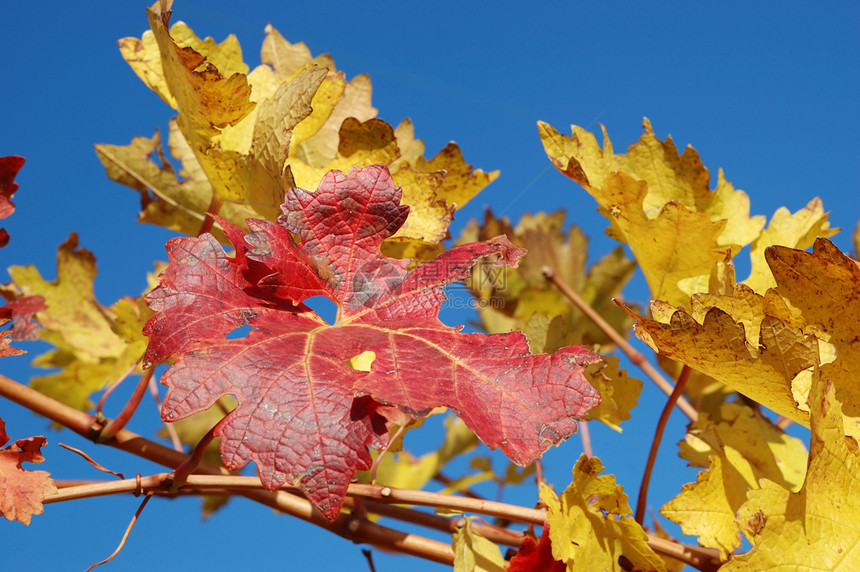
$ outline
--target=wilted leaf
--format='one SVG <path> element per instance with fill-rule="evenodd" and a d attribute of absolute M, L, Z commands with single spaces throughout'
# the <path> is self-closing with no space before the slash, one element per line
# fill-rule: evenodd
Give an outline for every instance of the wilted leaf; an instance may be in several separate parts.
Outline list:
<path fill-rule="evenodd" d="M 849 257 L 843 254 L 828 239 L 820 238 L 815 241 L 812 253 L 776 246 L 766 250 L 767 260 L 777 281 L 777 292 L 799 311 L 808 328 L 820 339 L 835 348 L 835 360 L 825 359 L 822 347 L 821 375 L 833 383 L 845 417 L 844 424 L 845 432 L 856 439 L 860 438 L 860 389 L 857 382 L 860 377 L 860 267 Z"/>
<path fill-rule="evenodd" d="M 619 558 L 624 557 L 639 569 L 665 571 L 665 563 L 647 544 L 648 536 L 634 519 L 625 494 L 612 475 L 599 476 L 604 467 L 598 458 L 582 455 L 573 469 L 573 481 L 559 497 L 545 483 L 540 486 L 540 498 L 548 507 L 547 520 L 554 558 L 566 563 L 568 570 L 613 570 L 619 568 Z"/>
<path fill-rule="evenodd" d="M 162 415 L 170 422 L 207 408 L 223 394 L 235 394 L 240 404 L 219 428 L 224 465 L 235 470 L 255 460 L 265 486 L 275 488 L 287 481 L 297 484 L 329 518 L 336 516 L 353 471 L 370 467 L 367 445 L 379 447 L 386 432 L 380 425 L 375 403 L 364 394 L 418 418 L 437 406 L 452 407 L 488 446 L 500 449 L 523 466 L 576 430 L 575 422 L 600 400 L 582 376 L 582 368 L 600 358 L 584 348 L 570 346 L 553 355 L 530 355 L 524 335 L 517 333 L 493 336 L 460 333 L 437 320 L 445 284 L 464 278 L 479 257 L 497 254 L 500 264 L 516 264 L 525 252 L 502 237 L 453 249 L 407 276 L 405 261 L 388 259 L 378 251 L 381 242 L 396 231 L 408 216 L 386 167 L 374 166 L 349 173 L 330 172 L 314 194 L 296 188 L 288 192 L 279 224 L 249 220 L 250 235 L 222 221 L 238 253 L 231 259 L 211 236 L 175 239 L 167 243 L 172 263 L 147 301 L 156 313 L 144 330 L 151 338 L 145 361 L 153 365 L 173 353 L 176 362 L 162 379 L 169 388 Z M 323 295 L 340 305 L 335 325 L 327 324 L 301 302 L 315 295 Z M 370 373 L 354 369 L 347 362 L 368 350 L 375 354 Z M 247 338 L 224 339 L 229 332 L 246 324 L 252 328 Z"/>
<path fill-rule="evenodd" d="M 57 492 L 56 487 L 48 472 L 28 470 L 22 467 L 22 462 L 39 463 L 45 460 L 41 453 L 41 447 L 46 444 L 46 438 L 41 436 L 18 440 L 0 451 L 0 514 L 8 520 L 16 520 L 28 526 L 32 515 L 44 514 L 42 502 L 46 495 Z M 0 418 L 0 446 L 5 445 L 10 439 L 5 430 L 5 423 Z"/>
<path fill-rule="evenodd" d="M 157 140 L 135 139 L 129 147 L 95 146 L 111 178 L 141 192 L 143 204 L 142 221 L 162 225 L 192 236 L 198 233 L 206 212 L 214 212 L 240 227 L 248 217 L 274 218 L 288 187 L 317 188 L 323 172 L 381 163 L 390 165 L 396 183 L 403 188 L 403 203 L 411 206 L 411 215 L 385 248 L 387 254 L 427 261 L 440 253 L 453 213 L 496 177 L 498 172 L 486 174 L 467 165 L 456 145 L 450 144 L 431 160 L 423 159 L 424 143 L 415 139 L 411 123 L 407 119 L 395 130 L 378 119 L 370 101 L 371 85 L 368 76 L 360 75 L 347 82 L 328 54 L 314 58 L 304 44 L 290 44 L 271 25 L 267 26 L 261 57 L 263 64 L 249 73 L 234 36 L 217 45 L 212 39 L 201 40 L 182 22 L 168 29 L 169 11 L 158 5 L 149 11 L 151 29 L 141 37 L 120 40 L 122 54 L 142 80 L 180 113 L 171 125 L 170 153 L 184 165 L 178 177 L 162 155 Z M 161 159 L 160 165 L 150 159 L 156 148 Z M 216 229 L 215 236 L 223 242 L 225 237 Z"/>

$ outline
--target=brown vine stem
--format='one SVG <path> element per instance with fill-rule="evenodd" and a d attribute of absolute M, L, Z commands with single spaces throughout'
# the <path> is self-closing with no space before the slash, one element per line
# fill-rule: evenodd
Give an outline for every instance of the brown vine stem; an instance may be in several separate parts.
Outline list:
<path fill-rule="evenodd" d="M 307 499 L 282 491 L 271 492 L 260 489 L 239 491 L 242 496 L 286 513 L 356 542 L 367 542 L 381 548 L 452 565 L 454 556 L 450 545 L 372 523 L 355 523 L 357 518 L 339 518 L 330 523 Z M 93 441 L 101 427 L 92 416 L 74 409 L 15 381 L 0 374 L 0 395 Z M 176 468 L 187 459 L 187 455 L 153 442 L 125 429 L 121 429 L 114 438 L 103 443 L 170 468 Z M 198 467 L 197 471 L 211 474 L 228 474 L 226 470 L 204 462 Z M 168 476 L 163 474 L 161 482 Z M 135 490 L 139 490 L 134 479 Z"/>
<path fill-rule="evenodd" d="M 659 387 L 667 395 L 671 395 L 673 391 L 673 385 L 665 379 L 649 361 L 639 352 L 597 312 L 588 304 L 567 284 L 557 276 L 552 268 L 546 266 L 541 270 L 546 279 L 558 287 L 560 291 L 619 347 L 629 359 Z M 696 421 L 698 417 L 698 412 L 684 397 L 678 397 L 677 405 L 691 421 Z"/>
<path fill-rule="evenodd" d="M 214 225 L 215 220 L 213 215 L 217 215 L 219 213 L 222 203 L 216 196 L 213 189 L 213 195 L 210 204 L 207 209 L 205 216 L 197 235 L 198 237 L 205 233 L 210 232 Z"/>
<path fill-rule="evenodd" d="M 482 507 L 477 503 L 469 503 L 470 499 L 420 491 L 401 490 L 379 485 L 351 484 L 348 493 L 348 501 L 357 496 L 368 500 L 364 503 L 369 512 L 452 533 L 456 528 L 457 520 L 415 511 L 386 503 L 411 504 L 450 508 L 494 516 L 504 514 L 511 520 L 541 525 L 545 523 L 546 511 L 505 504 L 507 510 L 498 510 L 503 503 L 485 502 L 491 505 Z M 107 495 L 132 493 L 137 491 L 154 492 L 163 491 L 163 483 L 168 474 L 162 473 L 134 479 L 93 483 L 64 487 L 44 499 L 45 504 Z M 715 570 L 720 564 L 718 551 L 687 545 L 649 535 L 648 544 L 657 552 L 671 556 L 701 570 Z M 226 475 L 190 475 L 185 487 L 194 489 L 196 493 L 203 494 L 215 491 L 231 491 L 246 494 L 253 490 L 262 491 L 262 485 L 257 477 Z M 522 541 L 522 533 L 495 529 L 475 522 L 474 527 L 481 527 L 480 534 L 497 543 L 517 547 Z M 286 487 L 278 493 L 290 495 L 286 491 L 290 487 Z M 432 502 L 433 497 L 439 501 Z"/>
<path fill-rule="evenodd" d="M 200 474 L 189 475 L 189 482 L 201 477 L 218 475 L 224 478 L 247 478 L 256 481 L 253 488 L 248 485 L 237 493 L 247 498 L 286 513 L 356 542 L 366 542 L 381 548 L 452 565 L 454 557 L 451 545 L 343 515 L 332 523 L 316 510 L 308 500 L 283 490 L 271 492 L 263 489 L 258 478 L 229 475 L 226 470 L 203 462 L 197 469 Z M 0 395 L 89 439 L 93 439 L 99 428 L 93 416 L 74 409 L 0 374 Z M 123 428 L 113 439 L 103 443 L 170 468 L 175 468 L 187 459 L 187 455 L 144 438 Z M 45 499 L 46 503 L 114 494 L 119 492 L 99 492 L 103 487 L 109 490 L 123 486 L 123 493 L 160 489 L 169 475 L 165 473 L 137 479 L 82 485 L 90 488 L 69 494 L 75 487 L 67 487 Z M 649 535 L 649 544 L 656 552 L 670 555 L 700 570 L 715 570 L 720 556 L 714 551 L 665 540 Z M 362 497 L 375 501 L 408 503 L 399 493 L 383 495 L 381 489 L 390 488 L 377 485 L 351 485 L 351 487 L 371 487 L 355 491 L 369 493 Z M 463 507 L 463 501 L 476 500 L 459 497 L 450 497 L 459 499 L 455 505 L 444 503 L 429 506 L 449 506 L 472 512 L 472 506 Z M 525 511 L 532 517 L 539 511 L 510 505 L 515 512 Z M 421 491 L 401 491 L 422 495 L 426 502 L 434 494 Z M 218 488 L 224 488 L 223 483 L 218 482 Z"/>
<path fill-rule="evenodd" d="M 669 397 L 661 413 L 649 453 L 638 496 L 635 516 L 635 520 L 641 525 L 643 524 L 647 501 L 647 496 L 651 475 L 656 459 L 657 454 L 664 430 L 675 404 L 675 400 L 679 398 L 688 379 L 692 368 L 684 364 L 678 380 L 672 393 Z"/>
<path fill-rule="evenodd" d="M 133 393 L 117 417 L 109 421 L 99 433 L 97 440 L 101 442 L 106 441 L 113 438 L 116 433 L 124 427 L 136 411 L 149 383 L 154 371 L 154 367 L 143 372 Z"/>

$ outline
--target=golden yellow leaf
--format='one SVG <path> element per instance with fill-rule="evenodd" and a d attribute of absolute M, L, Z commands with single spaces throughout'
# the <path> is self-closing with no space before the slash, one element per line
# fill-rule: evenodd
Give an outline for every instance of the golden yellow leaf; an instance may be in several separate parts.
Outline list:
<path fill-rule="evenodd" d="M 600 148 L 593 134 L 573 125 L 570 137 L 561 134 L 546 123 L 539 122 L 539 131 L 547 154 L 558 169 L 585 188 L 598 202 L 600 212 L 610 220 L 609 235 L 629 245 L 648 282 L 653 298 L 666 301 L 675 306 L 688 304 L 690 294 L 709 290 L 711 283 L 734 279 L 721 276 L 726 260 L 759 236 L 765 222 L 764 216 L 749 216 L 749 197 L 726 181 L 722 171 L 718 173 L 716 189 L 709 189 L 710 175 L 695 150 L 688 146 L 680 156 L 670 137 L 661 142 L 655 135 L 648 119 L 644 121 L 645 134 L 622 155 L 615 153 L 604 129 L 604 149 Z"/>
<path fill-rule="evenodd" d="M 420 171 L 445 171 L 445 179 L 437 192 L 438 197 L 458 210 L 465 206 L 475 195 L 497 178 L 499 174 L 498 170 L 487 173 L 480 169 L 475 169 L 465 162 L 461 151 L 455 143 L 448 143 L 439 153 L 429 160 L 421 157 L 411 166 Z"/>
<path fill-rule="evenodd" d="M 688 365 L 720 381 L 781 415 L 808 426 L 808 416 L 792 392 L 792 381 L 803 371 L 818 364 L 818 344 L 816 339 L 779 318 L 765 314 L 757 316 L 758 339 L 754 340 L 747 337 L 743 323 L 719 307 L 710 307 L 699 322 L 684 310 L 674 311 L 667 324 L 630 313 L 636 323 L 634 330 L 637 336 L 656 351 L 667 357 Z M 652 304 L 652 311 L 660 304 Z"/>
<path fill-rule="evenodd" d="M 815 198 L 804 208 L 793 214 L 783 206 L 775 212 L 768 225 L 753 242 L 750 254 L 752 267 L 750 276 L 743 282 L 757 292 L 763 293 L 769 288 L 776 286 L 776 282 L 765 259 L 765 251 L 769 246 L 777 245 L 804 250 L 812 245 L 816 237 L 830 237 L 840 230 L 829 228 L 828 213 L 824 212 L 823 205 L 820 199 Z"/>
<path fill-rule="evenodd" d="M 598 458 L 582 455 L 573 469 L 573 481 L 559 497 L 545 484 L 540 485 L 540 500 L 548 506 L 547 522 L 550 526 L 550 534 L 553 558 L 567 564 L 568 570 L 617 570 L 619 558 L 623 556 L 639 569 L 665 571 L 665 563 L 647 544 L 648 536 L 634 519 L 625 494 L 612 475 L 599 476 L 604 467 Z"/>
<path fill-rule="evenodd" d="M 232 223 L 243 225 L 246 218 L 276 219 L 285 190 L 293 185 L 312 190 L 327 171 L 337 169 L 348 172 L 352 167 L 386 163 L 403 192 L 403 203 L 410 206 L 410 216 L 398 233 L 384 246 L 387 253 L 425 261 L 442 251 L 453 213 L 499 174 L 472 169 L 453 142 L 431 160 L 423 159 L 424 144 L 415 138 L 412 123 L 405 119 L 395 131 L 387 123 L 374 119 L 377 111 L 371 104 L 371 80 L 363 74 L 347 82 L 328 54 L 314 58 L 305 44 L 290 44 L 272 26 L 267 26 L 261 56 L 262 64 L 249 73 L 237 41 L 232 35 L 219 45 L 209 37 L 202 41 L 182 22 L 169 28 L 169 3 L 159 2 L 148 11 L 151 29 L 140 38 L 121 39 L 121 53 L 144 82 L 180 113 L 171 125 L 169 144 L 172 156 L 183 163 L 178 176 L 161 154 L 159 139 L 136 139 L 127 147 L 100 145 L 96 149 L 111 178 L 140 191 L 143 199 L 142 221 L 163 225 L 186 234 L 197 234 L 203 225 L 205 212 L 215 212 Z M 150 158 L 157 151 L 161 165 Z M 219 241 L 224 236 L 214 228 Z"/>
<path fill-rule="evenodd" d="M 734 556 L 721 571 L 809 570 L 853 571 L 860 568 L 860 450 L 856 439 L 847 434 L 843 425 L 843 405 L 838 398 L 838 391 L 833 382 L 822 375 L 814 378 L 810 395 L 810 407 L 812 432 L 809 461 L 805 481 L 799 492 L 793 493 L 773 482 L 764 479 L 761 490 L 751 492 L 738 514 L 738 520 L 753 545 L 752 550 L 746 554 Z"/>
<path fill-rule="evenodd" d="M 845 432 L 855 438 L 860 438 L 860 386 L 857 382 L 860 377 L 860 267 L 849 257 L 843 254 L 826 238 L 817 238 L 812 253 L 778 246 L 770 247 L 766 252 L 766 257 L 778 285 L 777 292 L 799 311 L 809 330 L 835 350 L 835 360 L 825 359 L 822 351 L 821 375 L 833 382 L 845 416 Z"/>
<path fill-rule="evenodd" d="M 589 411 L 585 420 L 597 420 L 620 432 L 620 423 L 630 418 L 630 412 L 636 405 L 643 386 L 643 381 L 628 376 L 626 371 L 619 368 L 619 359 L 614 356 L 605 356 L 604 361 L 588 366 L 584 373 L 589 382 L 600 393 L 601 399 L 600 404 Z"/>
<path fill-rule="evenodd" d="M 709 470 L 700 472 L 696 483 L 690 483 L 683 486 L 681 493 L 663 506 L 660 511 L 663 516 L 680 525 L 684 534 L 697 536 L 700 546 L 719 549 L 724 559 L 741 544 L 740 533 L 735 517 L 737 511 L 746 499 L 746 493 L 751 487 L 746 475 L 739 473 L 734 465 L 723 457 L 711 454 Z"/>
<path fill-rule="evenodd" d="M 10 267 L 9 272 L 16 290 L 23 296 L 38 295 L 44 297 L 47 308 L 36 313 L 35 319 L 43 327 L 42 339 L 56 347 L 34 359 L 33 366 L 60 369 L 57 373 L 33 378 L 30 383 L 33 388 L 79 410 L 85 410 L 91 407 L 89 395 L 136 369 L 149 340 L 141 334 L 142 326 L 151 314 L 141 299 L 123 298 L 110 307 L 104 307 L 95 298 L 93 284 L 96 273 L 95 258 L 91 253 L 77 246 L 77 237 L 74 233 L 58 248 L 57 267 L 57 280 L 46 282 L 35 267 Z"/>
<path fill-rule="evenodd" d="M 455 555 L 454 568 L 455 572 L 504 572 L 506 563 L 497 545 L 472 530 L 470 517 L 464 517 L 464 524 L 453 534 L 452 545 Z"/>
<path fill-rule="evenodd" d="M 790 437 L 755 410 L 739 403 L 724 403 L 716 417 L 701 412 L 698 421 L 692 423 L 684 440 L 680 444 L 680 455 L 696 466 L 709 467 L 700 473 L 696 483 L 684 485 L 681 493 L 661 508 L 661 514 L 681 526 L 684 534 L 698 536 L 700 546 L 719 549 L 723 559 L 740 546 L 740 529 L 735 518 L 737 512 L 745 501 L 747 492 L 758 488 L 760 479 L 772 480 L 792 490 L 799 489 L 803 481 L 807 457 L 807 450 L 800 440 Z"/>

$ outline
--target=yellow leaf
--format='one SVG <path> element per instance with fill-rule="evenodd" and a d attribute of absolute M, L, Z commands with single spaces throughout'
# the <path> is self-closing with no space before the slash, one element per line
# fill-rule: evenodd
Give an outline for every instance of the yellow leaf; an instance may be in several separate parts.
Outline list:
<path fill-rule="evenodd" d="M 643 386 L 642 381 L 628 376 L 626 371 L 619 369 L 619 359 L 614 356 L 605 356 L 604 361 L 588 366 L 584 373 L 591 384 L 600 393 L 601 401 L 599 405 L 588 412 L 586 420 L 597 420 L 620 432 L 620 423 L 630 418 L 630 412 L 636 405 Z"/>
<path fill-rule="evenodd" d="M 752 487 L 744 475 L 740 474 L 732 464 L 720 456 L 711 454 L 709 469 L 699 473 L 697 482 L 684 485 L 680 494 L 663 506 L 660 511 L 663 516 L 680 525 L 684 534 L 698 537 L 700 546 L 719 549 L 723 559 L 741 545 L 739 528 L 735 521 L 736 512 L 745 500 L 745 494 Z"/>
<path fill-rule="evenodd" d="M 634 330 L 637 336 L 656 351 L 667 357 L 688 365 L 720 381 L 777 413 L 807 426 L 809 422 L 807 413 L 801 408 L 792 391 L 792 381 L 804 370 L 818 364 L 818 344 L 815 338 L 779 318 L 765 314 L 757 316 L 759 334 L 756 340 L 748 339 L 742 322 L 718 307 L 711 307 L 704 315 L 701 323 L 682 309 L 674 312 L 667 324 L 630 313 L 636 323 Z"/>
<path fill-rule="evenodd" d="M 480 169 L 475 169 L 465 162 L 461 151 L 455 143 L 450 143 L 429 161 L 421 157 L 411 166 L 420 171 L 445 171 L 445 179 L 437 192 L 438 197 L 459 210 L 467 204 L 474 196 L 498 177 L 499 171 L 494 171 L 486 173 Z"/>
<path fill-rule="evenodd" d="M 700 472 L 696 483 L 684 485 L 682 492 L 661 508 L 661 514 L 680 525 L 685 534 L 698 536 L 700 545 L 720 550 L 723 559 L 740 546 L 740 530 L 735 518 L 737 511 L 746 500 L 747 491 L 758 489 L 760 479 L 768 479 L 794 490 L 799 489 L 803 481 L 807 456 L 806 448 L 800 440 L 790 437 L 753 409 L 739 403 L 724 403 L 715 419 L 704 413 L 690 427 L 684 441 L 680 445 L 680 455 L 696 466 L 705 466 L 710 470 Z"/>
<path fill-rule="evenodd" d="M 821 375 L 832 381 L 845 414 L 845 432 L 856 439 L 860 437 L 860 386 L 857 382 L 860 377 L 860 267 L 849 257 L 843 254 L 828 239 L 818 238 L 811 253 L 774 245 L 766 251 L 766 257 L 778 285 L 777 292 L 798 310 L 811 331 L 827 345 L 822 344 Z M 824 359 L 825 347 L 835 350 L 835 360 Z"/>
<path fill-rule="evenodd" d="M 750 255 L 752 267 L 750 276 L 743 282 L 757 292 L 761 293 L 777 285 L 765 259 L 765 252 L 768 247 L 775 245 L 804 250 L 812 245 L 817 236 L 828 237 L 837 233 L 840 229 L 830 229 L 827 219 L 829 213 L 825 213 L 820 199 L 815 198 L 804 208 L 792 214 L 783 206 L 775 212 L 768 225 L 752 243 Z"/>
<path fill-rule="evenodd" d="M 107 309 L 95 299 L 93 284 L 96 273 L 95 258 L 89 251 L 77 248 L 77 236 L 73 233 L 68 240 L 59 247 L 57 261 L 57 280 L 46 282 L 35 267 L 10 267 L 9 272 L 15 286 L 22 296 L 39 295 L 44 297 L 47 308 L 37 313 L 35 318 L 43 328 L 42 339 L 54 345 L 54 349 L 34 359 L 33 366 L 60 369 L 58 373 L 32 378 L 31 383 L 33 388 L 79 410 L 91 408 L 90 395 L 135 369 L 145 350 L 148 339 L 141 334 L 142 326 L 151 314 L 141 299 L 123 298 Z"/>
<path fill-rule="evenodd" d="M 838 391 L 830 380 L 823 375 L 814 379 L 810 396 L 810 406 L 812 434 L 808 467 L 804 484 L 798 493 L 793 493 L 771 481 L 763 480 L 761 490 L 751 492 L 738 514 L 738 520 L 754 547 L 747 554 L 735 556 L 721 569 L 726 571 L 793 570 L 815 570 L 852 571 L 860 569 L 860 451 L 857 440 L 846 433 L 843 424 L 843 405 L 838 398 Z"/>
<path fill-rule="evenodd" d="M 593 134 L 573 125 L 571 137 L 563 136 L 547 124 L 539 122 L 539 130 L 547 155 L 560 171 L 584 187 L 598 202 L 600 212 L 610 220 L 609 235 L 629 245 L 641 267 L 651 289 L 652 297 L 677 305 L 686 305 L 691 294 L 707 290 L 714 267 L 724 262 L 726 252 L 734 253 L 757 237 L 765 222 L 762 216 L 749 217 L 749 196 L 731 186 L 720 171 L 715 191 L 709 189 L 709 175 L 695 150 L 689 146 L 680 156 L 671 138 L 659 141 L 646 118 L 644 125 L 645 131 L 638 143 L 631 145 L 626 155 L 616 155 L 604 129 L 604 149 L 600 149 Z"/>
<path fill-rule="evenodd" d="M 666 571 L 665 563 L 647 544 L 648 536 L 634 519 L 625 494 L 612 475 L 598 476 L 604 469 L 599 459 L 582 455 L 573 470 L 573 481 L 559 497 L 545 484 L 540 485 L 540 500 L 548 506 L 547 522 L 550 526 L 550 534 L 553 558 L 567 564 L 568 570 L 614 570 L 618 568 L 619 557 L 625 556 L 637 569 Z"/>
<path fill-rule="evenodd" d="M 798 490 L 802 484 L 806 468 L 807 450 L 802 441 L 787 434 L 756 410 L 739 402 L 723 403 L 716 415 L 702 414 L 696 422 L 691 423 L 684 440 L 679 444 L 681 457 L 689 461 L 693 466 L 708 467 L 708 455 L 721 455 L 724 448 L 729 447 L 739 455 L 738 459 L 747 466 L 740 471 L 754 475 L 753 484 L 762 478 L 767 478 L 793 491 Z"/>
<path fill-rule="evenodd" d="M 466 516 L 464 524 L 453 534 L 452 545 L 455 555 L 454 568 L 455 572 L 504 572 L 506 563 L 497 545 L 483 537 L 473 530 L 471 526 L 471 519 Z"/>
<path fill-rule="evenodd" d="M 450 416 L 445 419 L 445 436 L 444 441 L 438 450 L 428 453 L 416 459 L 407 452 L 401 453 L 387 452 L 383 458 L 379 461 L 376 474 L 378 483 L 403 489 L 420 490 L 453 458 L 465 453 L 479 445 L 479 440 L 471 430 L 458 418 Z M 358 473 L 360 482 L 370 482 L 370 471 L 362 471 Z"/>

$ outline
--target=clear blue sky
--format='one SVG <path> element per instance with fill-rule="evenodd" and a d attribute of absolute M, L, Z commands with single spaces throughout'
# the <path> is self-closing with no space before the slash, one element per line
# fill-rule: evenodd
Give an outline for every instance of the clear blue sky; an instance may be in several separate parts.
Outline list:
<path fill-rule="evenodd" d="M 431 155 L 453 139 L 477 168 L 501 170 L 501 177 L 458 214 L 452 229 L 454 237 L 470 218 L 481 217 L 485 204 L 517 220 L 524 211 L 567 209 L 568 218 L 590 234 L 592 259 L 613 247 L 591 197 L 552 168 L 540 144 L 535 123 L 543 119 L 566 133 L 571 122 L 594 129 L 603 122 L 619 151 L 638 138 L 646 115 L 661 138 L 671 134 L 679 148 L 692 143 L 714 175 L 723 166 L 728 180 L 751 195 L 752 213 L 770 215 L 782 204 L 794 211 L 820 195 L 834 225 L 846 229 L 833 240 L 850 252 L 850 234 L 857 222 L 857 176 L 860 86 L 860 5 L 854 2 L 646 2 L 483 3 L 307 2 L 176 0 L 173 21 L 185 20 L 200 37 L 237 34 L 250 67 L 257 65 L 264 26 L 270 21 L 289 41 L 306 41 L 314 54 L 329 52 L 348 77 L 369 72 L 380 117 L 394 124 L 409 116 Z M 119 55 L 115 40 L 146 30 L 145 2 L 84 2 L 5 2 L 0 32 L 4 69 L 0 104 L 4 112 L 0 154 L 26 156 L 14 215 L 2 222 L 13 238 L 0 253 L 3 266 L 34 263 L 46 277 L 54 277 L 55 248 L 74 230 L 98 259 L 97 295 L 104 304 L 141 291 L 153 261 L 166 258 L 163 245 L 172 235 L 164 229 L 136 224 L 138 194 L 108 180 L 92 148 L 95 143 L 127 144 L 133 136 L 164 130 L 173 111 L 139 81 Z M 155 501 L 150 504 L 112 570 L 203 569 L 366 570 L 360 546 L 239 499 L 202 524 L 195 500 Z M 81 570 L 112 552 L 139 500 L 130 497 L 77 501 L 52 505 L 29 526 L 0 521 L 4 567 L 13 570 Z M 104 465 L 130 474 L 161 470 L 126 454 L 90 444 L 68 432 L 58 433 L 22 408 L 0 401 L 0 413 L 13 439 L 48 434 L 44 468 L 59 478 L 102 478 L 80 459 L 56 446 L 59 440 L 85 449 Z M 663 396 L 647 383 L 639 405 L 621 437 L 592 423 L 594 450 L 634 500 Z M 685 421 L 677 415 L 667 429 L 649 505 L 658 508 L 696 475 L 675 456 Z M 577 436 L 544 457 L 549 481 L 563 488 L 582 446 Z M 377 570 L 439 570 L 440 566 L 375 552 Z M 32 344 L 30 356 L 3 359 L 0 371 L 22 382 L 34 374 L 27 363 L 44 348 Z M 152 437 L 158 415 L 146 400 L 129 428 Z M 647 301 L 645 282 L 638 278 L 624 294 L 629 300 Z M 529 505 L 537 498 L 529 488 L 510 499 Z M 429 447 L 440 438 L 430 430 L 414 446 Z M 470 314 L 445 317 L 468 322 Z"/>

